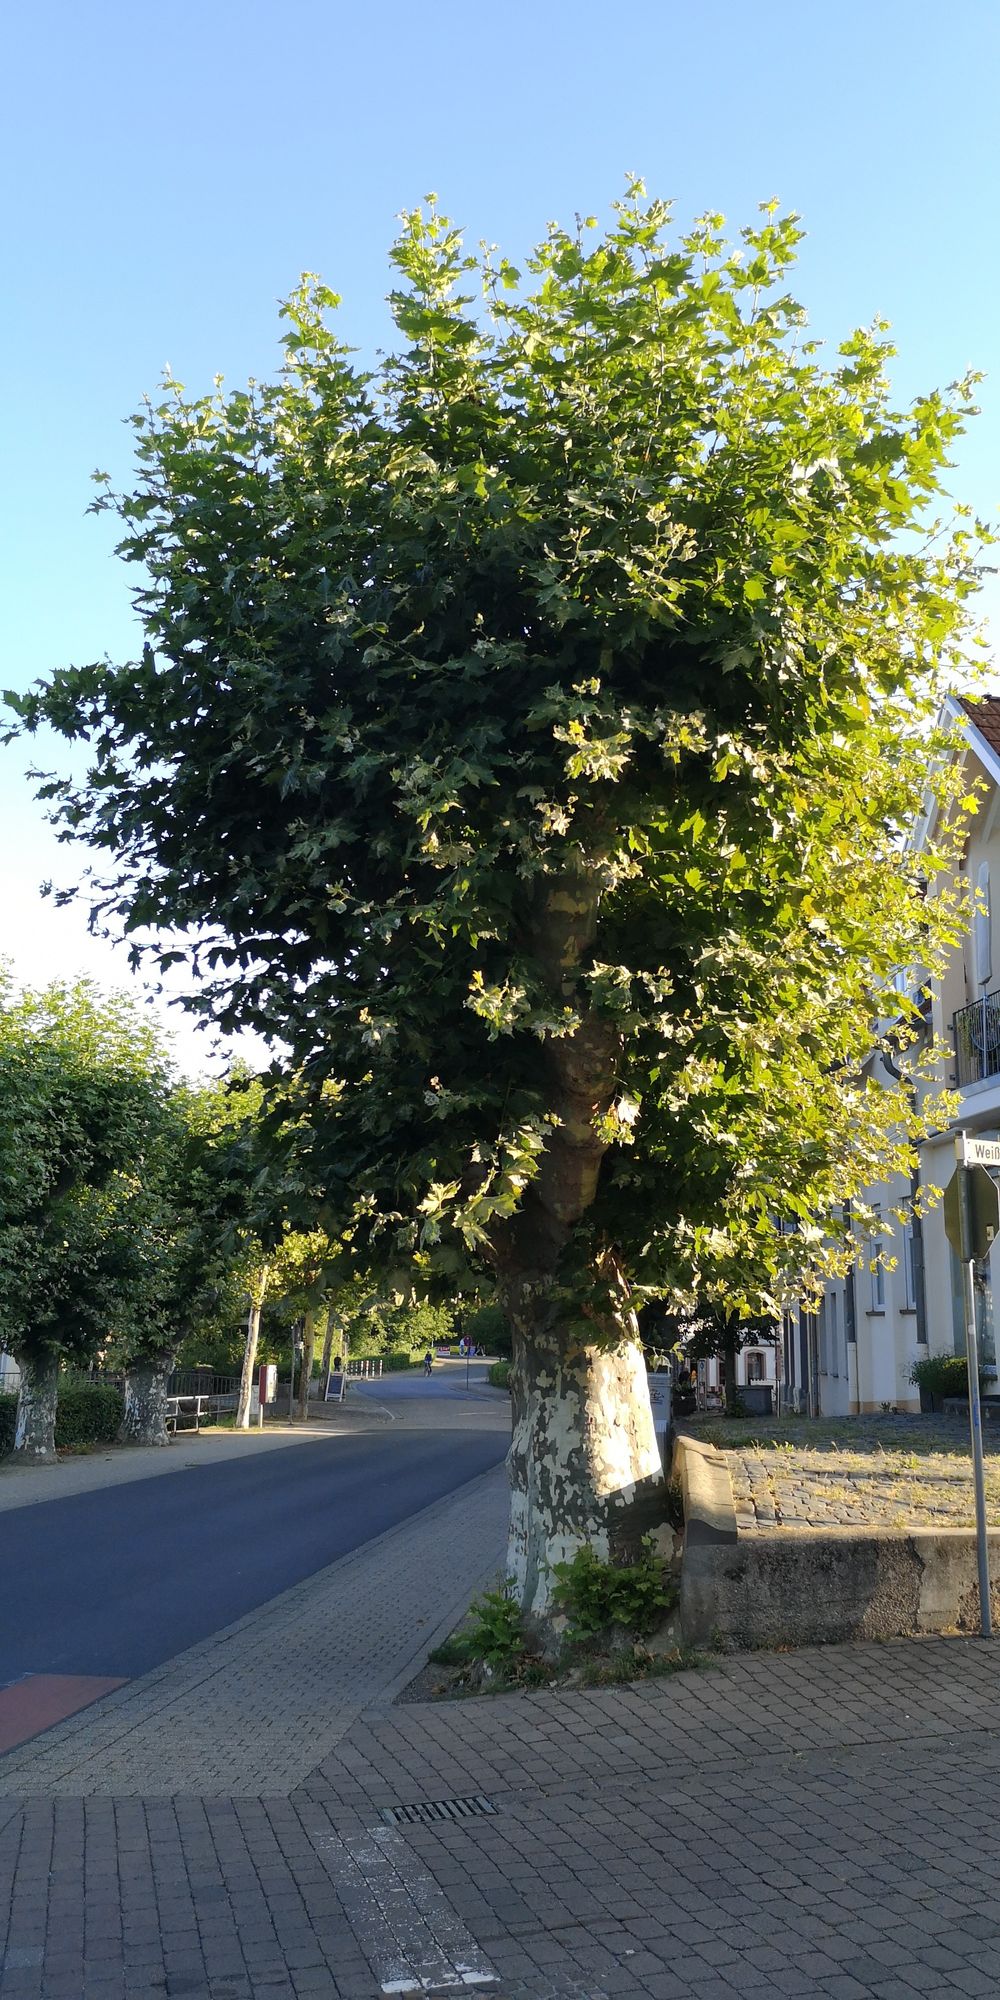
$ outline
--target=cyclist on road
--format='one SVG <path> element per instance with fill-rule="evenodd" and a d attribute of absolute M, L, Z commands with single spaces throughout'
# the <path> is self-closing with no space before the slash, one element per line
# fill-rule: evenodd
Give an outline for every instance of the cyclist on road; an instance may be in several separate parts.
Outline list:
<path fill-rule="evenodd" d="M 433 1359 L 431 1350 L 427 1350 L 424 1357 L 423 1370 L 425 1376 L 429 1377 L 432 1373 Z"/>

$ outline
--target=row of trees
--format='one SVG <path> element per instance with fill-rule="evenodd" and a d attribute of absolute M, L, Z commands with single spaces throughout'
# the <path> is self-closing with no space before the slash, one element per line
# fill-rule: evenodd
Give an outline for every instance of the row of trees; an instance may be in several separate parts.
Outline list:
<path fill-rule="evenodd" d="M 447 1306 L 401 1305 L 352 1264 L 347 1244 L 332 1240 L 322 1227 L 292 1229 L 288 1211 L 309 1212 L 310 1192 L 296 1172 L 296 1121 L 267 1126 L 260 1081 L 243 1071 L 198 1086 L 178 1081 L 161 1037 L 140 1005 L 123 994 L 102 995 L 86 979 L 36 992 L 17 989 L 10 966 L 0 966 L 0 1340 L 22 1371 L 15 1449 L 26 1461 L 51 1457 L 60 1369 L 100 1366 L 125 1378 L 124 1442 L 164 1443 L 166 1384 L 179 1353 L 192 1365 L 211 1351 L 241 1372 L 236 1424 L 248 1425 L 264 1314 L 271 1309 L 270 1344 L 294 1353 L 293 1328 L 301 1334 L 298 1411 L 305 1417 L 315 1360 L 325 1376 L 333 1352 L 376 1351 L 448 1338 L 453 1320 Z"/>
<path fill-rule="evenodd" d="M 91 743 L 90 776 L 46 787 L 69 835 L 85 837 L 106 865 L 88 891 L 104 922 L 153 933 L 161 962 L 186 955 L 203 976 L 192 1001 L 226 1031 L 248 1028 L 292 1050 L 301 1180 L 322 1195 L 322 1225 L 400 1286 L 468 1286 L 488 1272 L 514 1334 L 511 1571 L 525 1613 L 545 1625 L 555 1564 L 588 1543 L 603 1557 L 635 1551 L 660 1472 L 636 1334 L 643 1301 L 711 1299 L 728 1314 L 764 1313 L 838 1253 L 844 1204 L 910 1161 L 916 1122 L 907 1094 L 882 1091 L 863 1071 L 898 966 L 939 967 L 963 921 L 947 883 L 971 801 L 955 797 L 932 718 L 943 688 L 964 682 L 983 531 L 946 500 L 948 451 L 972 408 L 972 381 L 895 406 L 886 327 L 855 330 L 825 362 L 788 287 L 801 229 L 770 205 L 734 247 L 711 214 L 683 233 L 635 181 L 606 229 L 552 227 L 521 269 L 491 249 L 477 260 L 433 203 L 408 215 L 393 253 L 398 348 L 369 373 L 332 329 L 333 293 L 307 278 L 285 305 L 285 361 L 274 382 L 190 397 L 174 380 L 134 418 L 138 464 L 132 489 L 113 496 L 147 641 L 141 660 L 70 667 L 15 704 L 22 722 Z M 933 840 L 908 840 L 931 787 L 942 806 Z M 908 1033 L 904 1000 L 884 1031 L 898 1059 Z"/>
<path fill-rule="evenodd" d="M 245 1074 L 197 1087 L 177 1081 L 161 1039 L 144 1011 L 124 995 L 101 996 L 87 980 L 34 992 L 17 989 L 10 967 L 2 967 L 0 985 L 0 1340 L 19 1362 L 21 1380 L 15 1449 L 28 1461 L 51 1457 L 60 1368 L 101 1365 L 125 1376 L 124 1438 L 136 1442 L 164 1442 L 166 1381 L 178 1350 L 217 1325 L 249 1319 L 240 1420 L 246 1422 L 260 1311 L 269 1286 L 288 1314 L 301 1314 L 313 1340 L 328 1251 L 325 1237 L 288 1231 L 265 1167 L 259 1084 Z"/>

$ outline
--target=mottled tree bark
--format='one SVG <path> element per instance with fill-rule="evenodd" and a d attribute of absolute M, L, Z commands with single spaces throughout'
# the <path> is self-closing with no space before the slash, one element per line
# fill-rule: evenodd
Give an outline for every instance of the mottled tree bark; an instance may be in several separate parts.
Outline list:
<path fill-rule="evenodd" d="M 554 1566 L 589 1545 L 601 1560 L 634 1561 L 644 1535 L 662 1516 L 662 1470 L 635 1319 L 612 1245 L 592 1239 L 592 1274 L 606 1305 L 595 1314 L 593 1342 L 580 1334 L 580 1309 L 567 1316 L 564 1260 L 571 1245 L 575 1264 L 609 1143 L 608 1123 L 615 1097 L 621 1042 L 612 1020 L 586 1011 L 575 1033 L 545 1043 L 552 1084 L 551 1106 L 558 1119 L 517 1215 L 495 1235 L 493 1250 L 498 1292 L 513 1333 L 511 1485 L 511 1517 L 508 1566 L 525 1620 L 545 1650 L 557 1645 L 559 1620 L 553 1617 Z M 577 977 L 595 933 L 600 884 L 594 877 L 567 877 L 548 889 L 533 940 L 557 1002 L 580 1002 Z"/>
<path fill-rule="evenodd" d="M 240 1387 L 235 1424 L 236 1428 L 249 1428 L 251 1397 L 259 1337 L 262 1306 L 261 1301 L 252 1303 L 248 1315 L 247 1330 L 241 1375 Z"/>
<path fill-rule="evenodd" d="M 322 1354 L 320 1377 L 324 1392 L 329 1373 L 334 1338 L 336 1330 L 334 1311 L 328 1310 L 326 1316 L 326 1324 Z M 344 1352 L 343 1347 L 339 1351 Z"/>
<path fill-rule="evenodd" d="M 729 1314 L 724 1322 L 722 1347 L 723 1351 L 725 1402 L 725 1415 L 735 1417 L 741 1414 L 741 1402 L 737 1380 L 737 1359 L 739 1350 L 738 1319 L 735 1314 Z"/>
<path fill-rule="evenodd" d="M 305 1314 L 297 1413 L 301 1421 L 307 1421 L 312 1375 L 312 1371 L 317 1335 L 317 1314 L 311 1310 Z"/>
<path fill-rule="evenodd" d="M 510 1454 L 511 1506 L 508 1570 L 526 1618 L 544 1642 L 550 1626 L 555 1563 L 570 1560 L 581 1546 L 590 1546 L 601 1561 L 635 1561 L 643 1536 L 662 1518 L 662 1472 L 641 1349 L 630 1339 L 615 1348 L 571 1342 L 555 1333 L 515 1326 L 512 1376 L 513 1434 Z"/>
<path fill-rule="evenodd" d="M 21 1374 L 16 1421 L 14 1457 L 21 1464 L 41 1464 L 54 1462 L 56 1458 L 54 1434 L 58 1397 L 59 1362 L 57 1358 L 32 1359 L 22 1353 L 17 1356 Z"/>
<path fill-rule="evenodd" d="M 159 1363 L 135 1364 L 126 1370 L 123 1419 L 118 1434 L 119 1442 L 133 1444 L 169 1445 L 171 1441 L 166 1424 L 166 1385 L 172 1362 L 168 1359 Z"/>

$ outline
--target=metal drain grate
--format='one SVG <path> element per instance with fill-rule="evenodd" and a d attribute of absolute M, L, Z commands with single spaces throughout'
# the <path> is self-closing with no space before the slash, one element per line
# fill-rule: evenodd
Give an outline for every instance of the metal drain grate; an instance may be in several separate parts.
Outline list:
<path fill-rule="evenodd" d="M 496 1814 L 497 1808 L 489 1799 L 481 1795 L 471 1797 L 451 1799 L 381 1809 L 381 1818 L 391 1826 L 419 1823 L 450 1822 L 461 1822 L 471 1818 Z"/>

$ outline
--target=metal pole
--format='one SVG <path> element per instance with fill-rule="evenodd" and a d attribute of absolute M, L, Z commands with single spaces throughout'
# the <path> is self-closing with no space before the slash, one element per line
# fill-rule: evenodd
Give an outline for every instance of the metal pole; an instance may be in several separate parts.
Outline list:
<path fill-rule="evenodd" d="M 977 1557 L 982 1637 L 992 1638 L 988 1534 L 986 1512 L 975 1295 L 975 1261 L 970 1258 L 964 1261 L 965 1284 L 964 1289 L 970 1428 L 976 1513 Z M 972 1220 L 968 1168 L 959 1167 L 961 1178 L 962 1232 L 967 1245 L 972 1239 Z"/>

